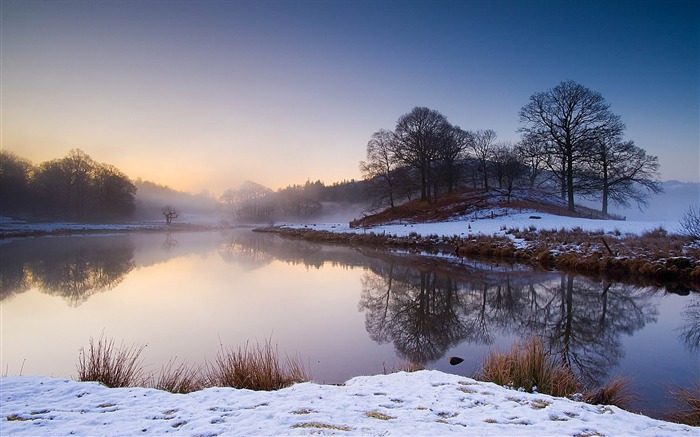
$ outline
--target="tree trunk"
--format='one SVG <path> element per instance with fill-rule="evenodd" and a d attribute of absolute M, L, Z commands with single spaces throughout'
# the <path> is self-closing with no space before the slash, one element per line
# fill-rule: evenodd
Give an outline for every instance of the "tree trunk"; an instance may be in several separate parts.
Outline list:
<path fill-rule="evenodd" d="M 569 150 L 567 156 L 567 169 L 566 180 L 568 200 L 568 211 L 575 211 L 574 194 L 574 189 L 573 166 L 573 151 Z"/>

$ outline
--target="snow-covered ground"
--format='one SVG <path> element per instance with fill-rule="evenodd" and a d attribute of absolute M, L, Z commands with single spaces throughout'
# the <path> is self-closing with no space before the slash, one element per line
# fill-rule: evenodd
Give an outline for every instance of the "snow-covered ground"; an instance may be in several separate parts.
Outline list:
<path fill-rule="evenodd" d="M 530 394 L 437 371 L 427 371 L 356 377 L 339 386 L 302 383 L 278 391 L 268 392 L 220 388 L 211 388 L 188 394 L 173 394 L 153 389 L 135 388 L 109 389 L 97 383 L 84 383 L 45 377 L 0 377 L 0 435 L 156 435 L 173 434 L 205 436 L 230 435 L 306 435 L 310 434 L 361 435 L 472 435 L 665 436 L 699 436 L 700 428 L 664 422 L 628 412 L 612 406 L 596 406 L 541 394 Z"/>
<path fill-rule="evenodd" d="M 526 229 L 532 226 L 539 230 L 551 230 L 580 228 L 586 231 L 602 231 L 606 233 L 618 231 L 622 234 L 638 234 L 661 227 L 670 233 L 678 233 L 680 226 L 678 221 L 632 221 L 598 220 L 560 216 L 545 213 L 533 212 L 520 212 L 504 210 L 493 210 L 494 214 L 491 219 L 491 210 L 481 212 L 477 218 L 471 217 L 455 221 L 430 223 L 408 224 L 397 223 L 366 228 L 359 228 L 351 229 L 348 223 L 325 223 L 298 225 L 294 224 L 286 224 L 285 226 L 337 232 L 343 232 L 388 234 L 400 237 L 415 233 L 421 236 L 426 236 L 436 234 L 440 236 L 499 235 L 512 228 Z"/>

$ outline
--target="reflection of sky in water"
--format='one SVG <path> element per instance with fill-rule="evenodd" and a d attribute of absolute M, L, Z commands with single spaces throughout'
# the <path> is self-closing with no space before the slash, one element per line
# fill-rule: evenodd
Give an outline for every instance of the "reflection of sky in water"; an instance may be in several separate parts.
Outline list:
<path fill-rule="evenodd" d="M 368 257 L 354 249 L 337 246 L 322 246 L 239 229 L 233 233 L 186 233 L 26 239 L 3 245 L 2 364 L 8 375 L 37 373 L 67 378 L 74 374 L 79 349 L 103 332 L 118 342 L 148 344 L 143 354 L 146 370 L 157 370 L 174 356 L 195 365 L 213 360 L 221 344 L 234 347 L 271 338 L 281 353 L 300 356 L 318 382 L 338 383 L 358 374 L 378 373 L 407 361 L 397 350 L 411 350 L 419 337 L 435 345 L 448 337 L 455 339 L 434 351 L 440 358 L 426 362 L 427 367 L 472 376 L 489 348 L 509 349 L 514 339 L 533 331 L 546 333 L 557 351 L 564 348 L 564 337 L 569 338 L 572 358 L 605 367 L 603 373 L 610 377 L 618 373 L 633 378 L 635 391 L 654 404 L 661 404 L 669 383 L 687 386 L 698 377 L 697 359 L 679 339 L 683 307 L 696 297 L 669 295 L 614 285 L 602 299 L 603 285 L 585 280 L 570 281 L 573 332 L 567 337 L 560 316 L 566 312 L 566 282 L 557 273 L 512 274 L 506 283 L 502 273 L 464 272 L 469 266 L 461 266 L 460 275 L 435 263 L 406 258 L 393 258 L 370 251 Z M 113 284 L 113 289 L 87 290 L 84 296 L 61 297 L 57 291 L 46 291 L 48 280 L 82 277 L 84 289 L 92 282 Z M 34 282 L 27 291 L 11 290 L 19 271 L 25 273 L 25 282 Z M 483 314 L 485 332 L 475 335 L 475 314 Z M 459 367 L 448 366 L 446 358 L 454 354 L 466 359 Z M 413 323 L 407 314 L 428 313 L 423 323 Z M 600 308 L 606 307 L 605 329 L 599 332 Z M 448 299 L 444 287 L 453 287 L 453 296 Z M 536 299 L 528 284 L 534 281 Z M 393 287 L 388 296 L 384 285 Z M 429 284 L 438 286 L 432 293 Z"/>

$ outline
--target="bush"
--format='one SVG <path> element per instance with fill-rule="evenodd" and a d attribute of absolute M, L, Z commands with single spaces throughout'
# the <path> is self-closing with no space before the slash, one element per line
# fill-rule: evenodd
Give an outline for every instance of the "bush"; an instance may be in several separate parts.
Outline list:
<path fill-rule="evenodd" d="M 300 359 L 292 359 L 287 355 L 284 367 L 278 359 L 277 348 L 273 348 L 269 339 L 263 346 L 258 344 L 253 348 L 249 348 L 248 342 L 242 350 L 239 346 L 237 350 L 222 348 L 217 355 L 214 362 L 207 365 L 207 374 L 208 384 L 214 386 L 225 386 L 244 389 L 271 391 L 290 386 L 298 382 L 304 382 L 310 380 Z"/>
<path fill-rule="evenodd" d="M 77 381 L 97 381 L 108 387 L 130 387 L 144 384 L 141 354 L 145 346 L 132 345 L 127 347 L 122 343 L 117 348 L 113 339 L 106 339 L 102 334 L 96 344 L 91 337 L 88 352 L 84 348 L 80 349 L 79 361 L 77 366 L 78 374 Z"/>
<path fill-rule="evenodd" d="M 558 396 L 568 396 L 578 391 L 579 383 L 571 368 L 561 361 L 544 350 L 543 342 L 539 338 L 533 337 L 521 343 L 516 342 L 509 353 L 492 351 L 485 357 L 481 373 L 477 378 L 486 381 L 532 392 L 535 387 L 537 392 Z"/>

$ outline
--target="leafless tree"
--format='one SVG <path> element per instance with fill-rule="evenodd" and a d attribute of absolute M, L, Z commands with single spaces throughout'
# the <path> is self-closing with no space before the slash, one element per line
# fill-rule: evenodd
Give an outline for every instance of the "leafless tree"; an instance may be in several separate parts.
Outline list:
<path fill-rule="evenodd" d="M 594 178 L 593 184 L 602 200 L 602 211 L 606 216 L 608 212 L 609 201 L 622 206 L 629 206 L 629 201 L 633 200 L 641 207 L 647 205 L 647 200 L 651 192 L 657 194 L 663 192 L 658 179 L 659 164 L 656 156 L 647 155 L 645 151 L 637 146 L 631 141 L 620 142 L 617 137 L 609 138 L 603 138 L 598 139 L 591 161 Z"/>
<path fill-rule="evenodd" d="M 551 153 L 559 159 L 566 172 L 566 193 L 569 210 L 574 211 L 575 178 L 578 166 L 591 156 L 591 146 L 596 143 L 599 138 L 620 135 L 625 127 L 620 118 L 609 110 L 609 105 L 601 95 L 573 81 L 566 81 L 547 91 L 534 94 L 530 97 L 529 103 L 522 107 L 519 113 L 520 120 L 524 125 L 520 130 L 527 135 L 531 135 L 554 146 Z"/>
<path fill-rule="evenodd" d="M 483 180 L 483 187 L 486 191 L 489 189 L 488 182 L 489 177 L 488 170 L 488 164 L 492 154 L 496 137 L 496 132 L 490 129 L 485 130 L 477 130 L 473 135 L 473 140 L 470 144 L 470 147 L 475 157 L 479 162 Z"/>
<path fill-rule="evenodd" d="M 686 235 L 695 239 L 700 239 L 700 205 L 690 205 L 681 219 L 680 223 L 681 227 L 681 233 Z"/>
<path fill-rule="evenodd" d="M 459 179 L 457 162 L 463 158 L 468 148 L 473 143 L 473 133 L 463 130 L 459 126 L 455 126 L 443 132 L 444 136 L 437 153 L 437 159 L 442 178 L 448 193 L 452 193 Z"/>
<path fill-rule="evenodd" d="M 166 222 L 167 226 L 171 224 L 173 219 L 178 218 L 178 214 L 177 210 L 173 207 L 169 205 L 167 205 L 161 209 L 161 213 L 164 215 Z"/>
<path fill-rule="evenodd" d="M 547 167 L 547 154 L 545 148 L 537 139 L 530 136 L 523 136 L 523 137 L 516 147 L 516 149 L 521 161 L 525 166 L 527 174 L 527 178 L 530 188 L 534 188 L 537 184 L 538 179 Z"/>
<path fill-rule="evenodd" d="M 437 111 L 422 107 L 415 107 L 411 112 L 403 115 L 399 118 L 394 132 L 396 140 L 393 152 L 398 161 L 403 165 L 415 168 L 420 173 L 421 201 L 430 201 L 430 188 L 433 176 L 432 171 L 440 147 L 448 131 L 452 129 L 445 116 Z"/>
<path fill-rule="evenodd" d="M 526 168 L 521 159 L 521 156 L 513 145 L 509 141 L 496 146 L 493 151 L 492 156 L 491 165 L 500 189 L 505 189 L 507 196 L 509 202 L 514 189 L 526 172 Z"/>
<path fill-rule="evenodd" d="M 396 149 L 395 144 L 395 138 L 392 132 L 383 129 L 374 133 L 367 145 L 366 154 L 366 160 L 360 162 L 360 169 L 365 179 L 370 182 L 369 188 L 372 192 L 373 196 L 377 201 L 386 205 L 385 200 L 389 203 L 390 208 L 394 211 L 397 185 L 396 177 L 398 163 L 393 151 Z"/>

